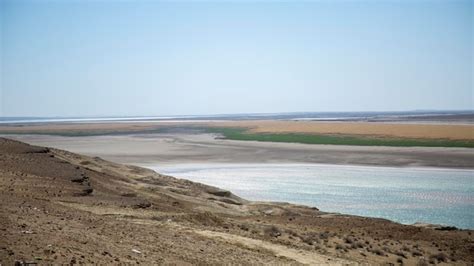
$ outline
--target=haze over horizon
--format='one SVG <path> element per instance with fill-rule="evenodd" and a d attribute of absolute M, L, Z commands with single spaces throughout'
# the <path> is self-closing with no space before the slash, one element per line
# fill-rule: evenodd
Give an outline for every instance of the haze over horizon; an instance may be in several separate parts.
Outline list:
<path fill-rule="evenodd" d="M 206 115 L 211 114 L 355 111 L 458 110 L 474 110 L 473 46 L 474 24 L 472 1 L 419 1 L 405 2 L 323 1 L 290 3 L 274 2 L 164 2 L 138 1 L 134 2 L 90 1 L 85 2 L 25 1 L 4 0 L 0 4 L 0 52 L 0 116 L 89 116 Z"/>
<path fill-rule="evenodd" d="M 308 111 L 282 112 L 248 113 L 212 113 L 195 115 L 197 114 L 185 114 L 175 115 L 171 114 L 165 115 L 156 115 L 152 114 L 138 115 L 101 115 L 69 116 L 56 115 L 48 116 L 39 116 L 35 115 L 31 116 L 0 116 L 0 123 L 9 123 L 12 121 L 36 121 L 38 122 L 44 119 L 46 121 L 58 119 L 58 121 L 71 121 L 77 119 L 80 121 L 87 121 L 87 119 L 99 119 L 99 121 L 105 121 L 101 119 L 121 120 L 129 118 L 145 119 L 152 118 L 161 118 L 165 119 L 169 118 L 173 119 L 186 118 L 201 118 L 214 117 L 218 118 L 237 117 L 253 116 L 257 118 L 267 116 L 271 117 L 280 116 L 288 116 L 292 119 L 295 119 L 299 115 L 303 115 L 303 118 L 311 118 L 306 116 L 313 114 L 312 118 L 316 118 L 314 115 L 318 114 L 320 118 L 325 119 L 338 118 L 337 114 L 343 114 L 346 116 L 351 113 L 356 114 L 362 114 L 355 116 L 363 118 L 363 114 L 369 115 L 368 114 L 372 113 L 377 116 L 383 113 L 394 114 L 401 114 L 410 116 L 418 114 L 423 115 L 431 114 L 434 115 L 438 114 L 442 115 L 457 114 L 474 114 L 474 110 L 465 110 L 416 110 L 382 111 L 332 111 L 328 112 L 324 111 L 316 111 L 318 112 Z"/>

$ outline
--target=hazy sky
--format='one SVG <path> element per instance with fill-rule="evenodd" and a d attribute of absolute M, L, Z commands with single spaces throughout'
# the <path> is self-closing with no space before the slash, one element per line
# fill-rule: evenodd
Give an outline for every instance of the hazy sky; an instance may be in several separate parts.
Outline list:
<path fill-rule="evenodd" d="M 1 63 L 0 116 L 90 116 L 113 115 L 152 115 L 316 111 L 411 110 L 418 109 L 473 109 L 473 49 L 474 22 L 472 1 L 320 1 L 310 2 L 234 1 L 230 2 L 84 1 L 16 1 L 1 0 Z"/>

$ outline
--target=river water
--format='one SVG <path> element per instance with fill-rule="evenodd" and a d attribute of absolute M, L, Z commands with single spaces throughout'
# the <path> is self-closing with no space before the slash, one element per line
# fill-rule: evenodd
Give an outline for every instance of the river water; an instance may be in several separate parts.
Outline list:
<path fill-rule="evenodd" d="M 474 170 L 461 170 L 430 168 L 405 168 L 358 166 L 307 164 L 176 164 L 178 165 L 147 166 L 161 173 L 227 189 L 240 196 L 250 200 L 288 202 L 314 206 L 323 211 L 334 212 L 364 216 L 385 218 L 405 224 L 412 224 L 416 222 L 422 222 L 455 226 L 461 228 L 474 229 Z"/>

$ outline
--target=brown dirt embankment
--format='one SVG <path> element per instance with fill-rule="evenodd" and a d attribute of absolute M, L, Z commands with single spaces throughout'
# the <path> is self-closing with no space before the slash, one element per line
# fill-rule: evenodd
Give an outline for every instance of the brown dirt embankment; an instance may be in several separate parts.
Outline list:
<path fill-rule="evenodd" d="M 385 220 L 324 213 L 314 208 L 281 203 L 249 202 L 221 189 L 158 174 L 150 170 L 132 166 L 122 165 L 61 150 L 34 146 L 0 137 L 0 263 L 28 262 L 64 264 L 89 263 L 204 264 L 299 264 L 400 263 L 415 264 L 421 262 L 444 263 L 464 265 L 472 264 L 474 260 L 474 239 L 471 231 L 442 231 L 429 228 L 402 225 Z"/>

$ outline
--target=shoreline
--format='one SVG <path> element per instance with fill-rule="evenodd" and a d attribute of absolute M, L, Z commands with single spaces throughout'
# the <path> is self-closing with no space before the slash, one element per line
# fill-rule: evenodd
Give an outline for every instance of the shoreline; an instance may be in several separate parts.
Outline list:
<path fill-rule="evenodd" d="M 457 219 L 451 220 L 443 208 L 437 208 L 437 204 L 447 204 L 442 199 L 434 198 L 429 201 L 418 198 L 419 194 L 428 196 L 442 188 L 445 197 L 459 196 L 466 197 L 466 193 L 453 186 L 431 187 L 429 182 L 450 174 L 452 179 L 457 176 L 456 183 L 467 182 L 465 177 L 474 176 L 474 170 L 427 168 L 407 168 L 391 167 L 318 164 L 239 163 L 178 163 L 176 164 L 142 164 L 137 166 L 147 168 L 163 174 L 229 190 L 238 196 L 252 201 L 267 202 L 283 202 L 300 205 L 315 207 L 324 212 L 384 219 L 406 225 L 413 225 L 421 223 L 439 226 L 454 226 L 460 229 L 473 230 L 474 224 L 469 223 L 470 218 L 460 213 L 451 213 L 451 215 L 459 215 Z M 407 176 L 413 176 L 419 178 L 415 184 L 402 186 L 404 191 L 402 199 L 399 192 L 393 192 L 390 188 L 404 181 L 397 176 L 403 173 Z M 445 208 L 460 208 L 465 205 L 474 207 L 467 198 L 461 201 L 451 201 Z M 383 201 L 375 200 L 378 194 L 387 189 L 385 196 L 394 200 L 392 204 Z M 425 213 L 414 216 L 413 209 L 423 209 L 428 207 L 432 209 L 432 214 Z M 338 184 L 338 191 L 333 191 L 332 185 L 340 179 L 347 180 L 348 186 Z M 239 175 L 245 186 L 236 185 L 234 181 Z M 386 186 L 381 182 L 373 180 L 374 177 L 394 184 Z M 288 179 L 294 180 L 298 185 L 286 187 Z M 396 205 L 399 210 L 391 212 L 384 210 L 394 208 L 390 205 Z M 373 205 L 364 199 L 374 197 Z M 278 184 L 278 193 L 274 192 L 273 184 Z M 399 205 L 395 204 L 400 199 L 405 203 Z M 320 181 L 310 181 L 315 177 L 319 177 Z M 339 204 L 334 205 L 335 198 L 339 200 Z M 311 187 L 311 192 L 306 191 L 307 187 Z M 339 195 L 348 192 L 348 196 Z M 356 174 L 364 172 L 368 175 Z M 427 174 L 433 178 L 427 179 Z M 287 195 L 282 197 L 280 193 Z"/>
<path fill-rule="evenodd" d="M 160 166 L 167 167 L 174 166 L 203 165 L 211 165 L 234 166 L 252 165 L 255 166 L 260 165 L 273 166 L 295 166 L 295 167 L 308 165 L 315 166 L 336 166 L 346 168 L 381 168 L 397 170 L 402 169 L 422 171 L 424 170 L 429 171 L 444 170 L 464 172 L 474 172 L 474 168 L 451 168 L 447 167 L 425 166 L 418 166 L 414 165 L 402 166 L 378 165 L 348 164 L 326 163 L 297 163 L 284 161 L 280 162 L 255 163 L 249 162 L 238 162 L 234 163 L 222 162 L 210 162 L 200 161 L 202 162 L 194 161 L 196 162 L 168 163 L 145 163 L 141 164 L 137 163 L 133 164 L 134 166 L 149 168 L 149 166 L 155 165 L 159 164 Z"/>

